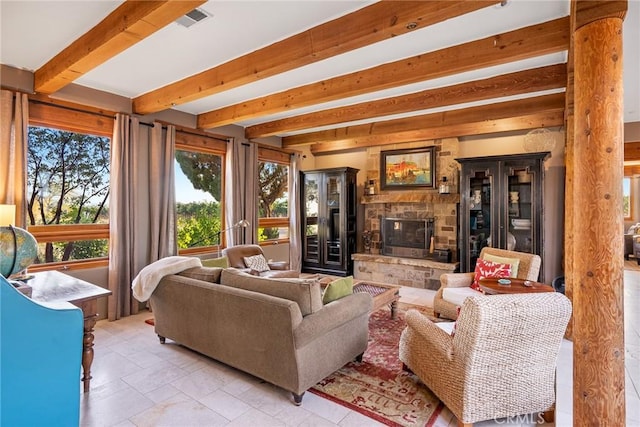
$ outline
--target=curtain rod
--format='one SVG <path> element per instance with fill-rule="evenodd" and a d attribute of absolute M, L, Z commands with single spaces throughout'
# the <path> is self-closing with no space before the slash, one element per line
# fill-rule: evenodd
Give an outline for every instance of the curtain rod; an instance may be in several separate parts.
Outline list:
<path fill-rule="evenodd" d="M 55 107 L 77 112 L 89 114 L 112 119 L 116 120 L 115 119 L 114 115 L 107 114 L 94 111 L 87 110 L 54 103 L 55 102 L 48 102 L 36 99 L 29 99 L 29 102 L 39 103 L 45 105 L 50 105 Z M 204 135 L 199 133 L 191 132 L 181 129 L 176 129 L 176 132 L 182 132 L 189 135 L 200 136 L 217 140 L 225 142 L 229 142 L 229 139 L 225 139 L 214 136 Z M 150 127 L 154 127 L 154 124 L 141 121 L 139 121 L 139 124 Z M 166 125 L 162 125 L 162 129 L 167 129 Z M 128 119 L 131 120 L 131 117 Z"/>

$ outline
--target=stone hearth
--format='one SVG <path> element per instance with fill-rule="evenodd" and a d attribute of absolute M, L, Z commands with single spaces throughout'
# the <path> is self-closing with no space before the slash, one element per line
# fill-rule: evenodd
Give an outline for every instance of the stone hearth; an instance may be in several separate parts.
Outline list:
<path fill-rule="evenodd" d="M 439 262 L 428 259 L 422 259 L 404 258 L 370 254 L 357 253 L 352 255 L 354 262 L 354 278 L 358 280 L 365 280 L 424 289 L 438 290 L 440 286 L 440 275 L 444 273 L 452 273 L 457 267 L 459 263 L 447 263 Z"/>

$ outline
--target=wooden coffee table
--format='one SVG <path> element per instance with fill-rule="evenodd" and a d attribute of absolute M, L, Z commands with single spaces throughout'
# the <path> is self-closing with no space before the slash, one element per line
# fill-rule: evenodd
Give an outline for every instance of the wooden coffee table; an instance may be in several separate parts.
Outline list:
<path fill-rule="evenodd" d="M 510 284 L 502 284 L 497 281 L 501 280 L 497 278 L 484 278 L 479 281 L 480 288 L 486 294 L 505 294 L 528 293 L 555 292 L 555 290 L 551 286 L 541 283 L 533 281 L 526 281 L 522 279 L 514 278 L 509 278 Z M 530 286 L 525 286 L 525 282 L 529 282 Z"/>
<path fill-rule="evenodd" d="M 354 281 L 353 293 L 362 292 L 366 292 L 373 296 L 373 308 L 372 312 L 377 310 L 387 305 L 390 305 L 391 314 L 391 318 L 395 320 L 397 313 L 397 303 L 400 297 L 399 292 L 401 286 L 368 281 Z"/>
<path fill-rule="evenodd" d="M 396 319 L 397 309 L 397 303 L 400 298 L 399 291 L 401 286 L 382 283 L 378 282 L 359 280 L 354 280 L 353 292 L 368 292 L 373 298 L 373 312 L 387 305 L 390 305 L 392 319 Z M 323 289 L 331 281 L 341 277 L 322 274 L 323 275 L 308 275 L 303 273 L 300 278 L 316 277 L 320 282 Z"/>

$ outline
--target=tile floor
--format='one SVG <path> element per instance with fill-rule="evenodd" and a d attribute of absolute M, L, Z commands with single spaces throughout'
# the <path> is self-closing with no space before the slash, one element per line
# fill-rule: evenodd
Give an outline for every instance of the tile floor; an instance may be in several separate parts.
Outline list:
<path fill-rule="evenodd" d="M 307 392 L 300 408 L 290 402 L 290 393 L 167 341 L 166 345 L 160 345 L 152 327 L 143 322 L 153 315 L 145 312 L 115 322 L 99 321 L 95 333 L 95 356 L 92 372 L 91 391 L 81 396 L 81 426 L 344 426 L 375 426 L 380 424 L 353 411 Z M 625 271 L 626 406 L 627 412 L 627 426 L 640 426 L 640 314 L 640 271 Z M 564 341 L 558 363 L 557 426 L 572 426 L 572 342 Z M 401 302 L 430 306 L 435 292 L 410 288 L 401 288 Z M 450 411 L 445 408 L 436 422 L 437 427 L 457 426 Z M 478 423 L 479 426 L 504 425 L 535 425 L 522 419 L 512 424 L 502 420 Z"/>

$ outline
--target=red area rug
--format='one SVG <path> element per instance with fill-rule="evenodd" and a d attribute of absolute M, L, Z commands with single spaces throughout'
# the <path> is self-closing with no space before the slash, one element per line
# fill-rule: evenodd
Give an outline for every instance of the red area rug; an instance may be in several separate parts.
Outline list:
<path fill-rule="evenodd" d="M 156 323 L 154 323 L 154 318 L 149 318 L 151 319 L 146 319 L 144 322 L 149 325 L 153 325 L 152 326 Z"/>
<path fill-rule="evenodd" d="M 347 407 L 388 426 L 424 426 L 431 427 L 435 422 L 442 409 L 443 405 L 435 395 L 420 382 L 416 376 L 402 370 L 402 363 L 398 357 L 398 346 L 400 335 L 405 326 L 404 312 L 399 310 L 396 320 L 390 319 L 390 311 L 385 308 L 374 312 L 369 318 L 369 344 L 361 363 L 351 362 L 313 387 L 309 391 Z"/>

